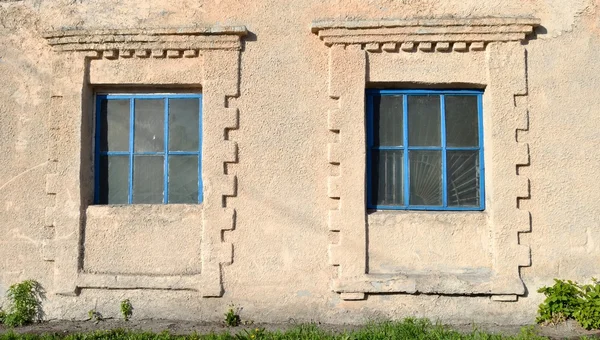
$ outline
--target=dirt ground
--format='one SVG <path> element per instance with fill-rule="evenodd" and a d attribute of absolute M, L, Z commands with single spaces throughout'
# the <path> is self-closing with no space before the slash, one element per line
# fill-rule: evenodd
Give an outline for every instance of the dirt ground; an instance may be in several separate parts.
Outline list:
<path fill-rule="evenodd" d="M 95 330 L 124 329 L 138 331 L 160 332 L 166 330 L 173 334 L 209 333 L 213 332 L 218 333 L 226 331 L 236 333 L 245 329 L 262 328 L 269 330 L 285 330 L 296 325 L 292 322 L 285 324 L 262 324 L 242 325 L 238 327 L 228 328 L 221 324 L 170 320 L 131 320 L 126 322 L 121 320 L 108 319 L 96 323 L 92 321 L 50 321 L 14 329 L 15 333 L 41 334 L 45 333 L 58 334 L 66 334 L 97 331 Z M 579 326 L 574 322 L 569 322 L 553 326 L 535 326 L 539 334 L 554 339 L 579 339 L 582 335 L 600 337 L 600 331 L 587 331 Z M 507 335 L 517 335 L 523 326 L 517 325 L 512 326 L 489 324 L 466 324 L 449 326 L 461 332 L 470 332 L 475 328 L 492 333 L 499 333 Z M 317 324 L 321 329 L 338 332 L 350 331 L 360 327 L 353 325 L 343 325 Z M 0 334 L 5 333 L 9 330 L 0 326 Z"/>

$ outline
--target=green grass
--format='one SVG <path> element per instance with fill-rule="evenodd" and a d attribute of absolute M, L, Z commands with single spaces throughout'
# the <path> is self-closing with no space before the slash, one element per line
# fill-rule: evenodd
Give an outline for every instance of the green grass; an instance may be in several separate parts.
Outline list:
<path fill-rule="evenodd" d="M 0 340 L 133 340 L 254 340 L 258 339 L 281 340 L 295 340 L 299 339 L 314 340 L 345 340 L 412 339 L 427 340 L 431 339 L 470 340 L 489 340 L 496 339 L 529 340 L 546 339 L 535 334 L 533 328 L 523 328 L 518 336 L 504 336 L 482 332 L 475 329 L 469 333 L 465 334 L 447 328 L 441 325 L 433 324 L 425 319 L 406 319 L 402 321 L 394 321 L 369 324 L 357 330 L 343 333 L 336 333 L 325 331 L 312 324 L 298 326 L 286 331 L 268 331 L 258 328 L 250 330 L 246 330 L 236 333 L 228 331 L 221 333 L 181 335 L 173 335 L 167 332 L 155 333 L 120 330 L 99 331 L 91 333 L 81 333 L 66 335 L 55 335 L 51 334 L 37 335 L 21 335 L 11 332 L 4 334 L 0 334 Z"/>

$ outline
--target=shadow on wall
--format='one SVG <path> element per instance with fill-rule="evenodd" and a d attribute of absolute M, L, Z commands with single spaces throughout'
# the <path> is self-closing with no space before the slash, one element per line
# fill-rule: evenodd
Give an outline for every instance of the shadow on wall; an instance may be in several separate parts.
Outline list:
<path fill-rule="evenodd" d="M 257 41 L 257 37 L 256 34 L 250 31 L 248 31 L 246 36 L 242 39 L 241 40 L 241 52 L 243 53 L 246 49 L 246 43 L 249 42 L 255 42 Z"/>
<path fill-rule="evenodd" d="M 548 33 L 547 29 L 543 26 L 540 25 L 540 26 L 535 27 L 533 33 L 530 34 L 525 37 L 527 38 L 521 41 L 522 45 L 528 45 L 529 43 L 529 41 L 537 40 L 538 35 L 544 35 Z"/>

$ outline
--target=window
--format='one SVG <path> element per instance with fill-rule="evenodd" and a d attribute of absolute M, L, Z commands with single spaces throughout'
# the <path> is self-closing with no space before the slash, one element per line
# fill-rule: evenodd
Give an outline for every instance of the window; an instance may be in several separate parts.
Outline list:
<path fill-rule="evenodd" d="M 367 208 L 396 210 L 484 210 L 482 111 L 482 91 L 402 90 L 367 90 Z"/>
<path fill-rule="evenodd" d="M 202 131 L 202 94 L 152 95 L 109 95 L 96 95 L 96 130 L 95 147 L 96 151 L 95 172 L 95 204 L 149 204 L 202 203 L 202 173 L 201 169 Z"/>

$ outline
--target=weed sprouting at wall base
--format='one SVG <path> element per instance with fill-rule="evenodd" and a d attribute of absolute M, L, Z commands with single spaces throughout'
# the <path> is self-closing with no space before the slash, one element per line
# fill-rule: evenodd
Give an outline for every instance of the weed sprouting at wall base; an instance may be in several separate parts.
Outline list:
<path fill-rule="evenodd" d="M 600 283 L 594 277 L 592 280 L 592 284 L 583 285 L 579 287 L 580 293 L 578 308 L 574 311 L 573 316 L 581 326 L 587 329 L 600 329 Z"/>
<path fill-rule="evenodd" d="M 43 289 L 39 283 L 33 280 L 27 280 L 20 283 L 15 284 L 9 287 L 6 295 L 8 303 L 8 308 L 4 311 L 0 312 L 0 322 L 10 327 L 16 327 L 23 326 L 41 320 L 42 316 L 42 310 L 41 305 L 42 301 L 45 297 Z"/>
<path fill-rule="evenodd" d="M 580 285 L 576 282 L 567 279 L 567 281 L 556 279 L 554 285 L 550 287 L 542 287 L 537 291 L 543 294 L 547 297 L 538 309 L 538 316 L 536 320 L 539 323 L 549 323 L 556 324 L 570 318 L 574 319 L 583 327 L 587 329 L 600 329 L 600 283 L 597 279 L 593 278 L 591 284 Z"/>
<path fill-rule="evenodd" d="M 233 305 L 230 305 L 228 310 L 224 315 L 225 317 L 224 324 L 229 327 L 236 327 L 241 324 L 241 319 L 239 315 L 239 311 L 241 310 Z"/>
<path fill-rule="evenodd" d="M 120 302 L 120 310 L 124 320 L 127 321 L 132 317 L 133 311 L 133 307 L 129 299 L 126 299 Z"/>
<path fill-rule="evenodd" d="M 555 279 L 554 285 L 550 287 L 543 287 L 538 290 L 539 293 L 543 293 L 546 297 L 544 301 L 539 307 L 538 312 L 538 316 L 536 320 L 539 323 L 550 323 L 555 324 L 564 321 L 569 318 L 572 318 L 579 302 L 577 297 L 578 293 L 578 288 L 576 283 L 569 280 L 567 281 Z"/>
<path fill-rule="evenodd" d="M 100 313 L 94 309 L 93 309 L 89 311 L 88 312 L 88 319 L 89 321 L 93 321 L 96 324 L 100 323 L 99 322 L 104 320 L 104 319 L 101 313 Z"/>

